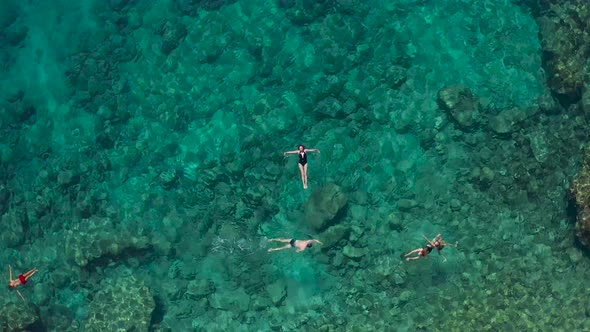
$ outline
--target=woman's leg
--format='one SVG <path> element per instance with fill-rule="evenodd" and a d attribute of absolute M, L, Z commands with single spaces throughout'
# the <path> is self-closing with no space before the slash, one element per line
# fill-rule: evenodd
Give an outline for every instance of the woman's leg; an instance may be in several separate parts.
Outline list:
<path fill-rule="evenodd" d="M 25 278 L 27 279 L 31 277 L 38 271 L 37 268 L 35 268 L 29 271 L 24 274 Z"/>
<path fill-rule="evenodd" d="M 304 188 L 306 188 L 307 190 L 308 184 L 308 179 L 307 175 L 308 169 L 308 164 L 305 164 L 303 167 L 303 172 L 304 184 Z"/>
<path fill-rule="evenodd" d="M 410 261 L 415 260 L 422 258 L 422 248 L 418 248 L 418 249 L 413 250 L 404 256 L 406 256 L 406 261 Z M 417 254 L 418 255 L 411 257 L 407 257 L 413 254 Z"/>
<path fill-rule="evenodd" d="M 406 257 L 413 254 L 418 253 L 421 249 L 419 248 L 417 249 L 415 249 L 405 255 Z"/>
<path fill-rule="evenodd" d="M 299 163 L 298 164 L 298 165 L 300 172 L 303 185 L 304 188 L 306 188 L 306 182 L 304 166 Z"/>

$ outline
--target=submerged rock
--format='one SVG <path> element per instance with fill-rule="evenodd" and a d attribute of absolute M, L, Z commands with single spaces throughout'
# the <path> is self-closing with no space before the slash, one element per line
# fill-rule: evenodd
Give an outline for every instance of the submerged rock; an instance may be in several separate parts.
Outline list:
<path fill-rule="evenodd" d="M 416 200 L 412 199 L 400 199 L 398 202 L 398 209 L 401 211 L 407 212 L 418 206 L 418 202 Z"/>
<path fill-rule="evenodd" d="M 527 118 L 527 114 L 523 111 L 517 108 L 511 108 L 502 111 L 497 115 L 490 118 L 489 123 L 489 128 L 493 131 L 498 134 L 508 134 L 515 131 L 519 128 L 518 124 L 525 120 Z"/>
<path fill-rule="evenodd" d="M 548 77 L 547 82 L 553 92 L 573 98 L 579 98 L 588 70 L 586 64 L 590 51 L 590 36 L 587 32 L 590 27 L 590 5 L 587 0 L 571 0 L 567 1 L 555 2 L 548 9 L 537 21 L 540 28 L 540 33 L 543 50 L 546 60 L 545 69 Z"/>
<path fill-rule="evenodd" d="M 0 310 L 0 330 L 5 331 L 37 331 L 44 330 L 41 323 L 39 308 L 32 304 L 25 304 L 21 302 L 16 303 L 10 302 L 2 307 Z M 14 294 L 19 300 L 18 295 Z"/>
<path fill-rule="evenodd" d="M 175 9 L 185 15 L 192 16 L 197 16 L 201 10 L 208 11 L 213 11 L 218 10 L 223 6 L 235 3 L 238 0 L 178 0 L 173 2 Z"/>
<path fill-rule="evenodd" d="M 480 112 L 480 104 L 478 98 L 473 94 L 469 88 L 461 85 L 446 86 L 438 92 L 437 101 L 439 107 L 449 113 L 452 118 L 464 129 L 473 127 L 479 122 Z"/>
<path fill-rule="evenodd" d="M 187 35 L 187 29 L 185 25 L 179 20 L 169 20 L 164 23 L 161 27 L 159 32 L 162 36 L 161 50 L 163 54 L 168 55 L 174 50 L 178 47 L 181 42 Z"/>
<path fill-rule="evenodd" d="M 336 226 L 330 227 L 321 233 L 321 238 L 325 248 L 329 248 L 339 244 L 337 243 L 346 238 L 350 232 L 350 230 L 342 225 L 334 225 Z"/>
<path fill-rule="evenodd" d="M 186 294 L 189 298 L 196 300 L 207 296 L 214 293 L 216 289 L 215 285 L 212 281 L 208 280 L 200 279 L 202 280 L 191 280 L 188 284 Z"/>
<path fill-rule="evenodd" d="M 583 91 L 582 96 L 580 103 L 580 107 L 582 108 L 582 111 L 588 114 L 590 114 L 590 90 L 587 86 Z"/>
<path fill-rule="evenodd" d="M 575 202 L 577 210 L 576 223 L 575 227 L 576 231 L 576 235 L 580 242 L 590 250 L 590 148 L 587 148 L 585 152 L 583 164 L 581 172 L 576 177 L 573 182 L 571 189 L 571 195 Z"/>
<path fill-rule="evenodd" d="M 251 301 L 250 295 L 245 292 L 245 290 L 240 288 L 233 291 L 218 291 L 209 296 L 209 303 L 212 308 L 222 310 L 236 312 L 245 312 L 249 309 Z"/>
<path fill-rule="evenodd" d="M 346 195 L 338 185 L 331 183 L 314 191 L 306 203 L 306 209 L 305 216 L 310 226 L 315 230 L 321 230 L 326 228 L 330 224 L 334 222 L 338 214 L 346 205 L 348 200 Z"/>
<path fill-rule="evenodd" d="M 0 233 L 0 240 L 4 246 L 11 248 L 15 248 L 23 244 L 25 240 L 25 230 L 24 226 L 27 222 L 27 215 L 25 211 L 20 209 L 13 209 L 6 213 L 0 217 L 3 227 L 3 232 Z"/>
<path fill-rule="evenodd" d="M 73 225 L 72 229 L 66 234 L 65 241 L 66 246 L 65 255 L 71 259 L 77 266 L 84 267 L 101 258 L 114 258 L 127 252 L 133 254 L 141 253 L 145 249 L 149 248 L 150 244 L 148 238 L 117 226 L 110 218 L 92 218 L 90 219 L 85 219 L 80 222 Z"/>
<path fill-rule="evenodd" d="M 547 142 L 544 131 L 539 130 L 528 135 L 527 136 L 529 139 L 531 149 L 536 160 L 541 163 L 545 162 L 548 158 L 550 156 L 549 145 Z"/>
<path fill-rule="evenodd" d="M 353 246 L 349 244 L 347 244 L 343 249 L 343 255 L 349 258 L 354 259 L 359 259 L 366 255 L 367 253 L 368 252 L 366 248 L 358 248 Z"/>
<path fill-rule="evenodd" d="M 278 305 L 286 298 L 287 294 L 287 289 L 285 283 L 280 280 L 278 281 L 266 286 L 266 290 L 271 300 L 274 305 Z"/>
<path fill-rule="evenodd" d="M 145 283 L 133 276 L 129 276 L 119 278 L 115 280 L 105 280 L 102 288 L 95 294 L 89 307 L 89 311 L 84 330 L 88 332 L 99 331 L 148 331 L 151 319 L 151 315 L 155 308 L 155 303 L 153 295 Z"/>

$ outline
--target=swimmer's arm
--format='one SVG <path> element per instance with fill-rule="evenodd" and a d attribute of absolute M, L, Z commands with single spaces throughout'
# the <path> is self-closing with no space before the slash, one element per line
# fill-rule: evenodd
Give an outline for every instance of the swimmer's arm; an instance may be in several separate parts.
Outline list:
<path fill-rule="evenodd" d="M 22 294 L 21 294 L 19 290 L 16 290 L 16 291 L 23 301 L 26 303 L 26 301 Z"/>
<path fill-rule="evenodd" d="M 300 151 L 287 151 L 282 154 L 285 155 L 285 156 L 291 154 L 296 154 Z"/>
<path fill-rule="evenodd" d="M 320 150 L 318 149 L 306 149 L 303 151 L 308 152 L 315 152 L 320 153 Z"/>
<path fill-rule="evenodd" d="M 12 270 L 10 264 L 9 267 L 9 277 L 11 281 L 13 279 L 12 274 Z"/>
<path fill-rule="evenodd" d="M 432 246 L 434 247 L 435 246 L 433 242 L 430 241 L 432 240 L 430 240 L 424 235 L 422 235 L 425 240 Z"/>
<path fill-rule="evenodd" d="M 323 245 L 323 243 L 321 241 L 314 239 L 310 241 L 316 243 L 317 243 L 321 245 Z"/>

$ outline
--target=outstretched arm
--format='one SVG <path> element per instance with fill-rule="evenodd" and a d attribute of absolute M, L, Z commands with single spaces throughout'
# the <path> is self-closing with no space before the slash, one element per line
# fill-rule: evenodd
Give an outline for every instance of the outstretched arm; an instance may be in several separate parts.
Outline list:
<path fill-rule="evenodd" d="M 19 290 L 16 290 L 16 291 L 23 301 L 24 302 L 26 303 L 26 301 L 22 294 L 21 294 Z"/>
<path fill-rule="evenodd" d="M 306 149 L 303 151 L 308 152 L 315 152 L 320 153 L 320 150 L 318 149 Z"/>
<path fill-rule="evenodd" d="M 315 239 L 312 239 L 311 242 L 317 243 L 321 245 L 322 245 L 324 244 L 320 241 Z"/>
<path fill-rule="evenodd" d="M 452 244 L 448 243 L 444 244 L 446 245 L 456 247 L 458 246 L 458 241 L 456 241 L 456 242 Z"/>
<path fill-rule="evenodd" d="M 296 151 L 287 151 L 282 154 L 285 156 L 291 154 L 296 154 L 300 151 L 294 150 Z"/>
<path fill-rule="evenodd" d="M 430 240 L 424 235 L 422 235 L 425 240 L 432 246 L 435 247 L 434 243 Z"/>
<path fill-rule="evenodd" d="M 9 277 L 10 279 L 8 280 L 12 280 L 13 279 L 12 274 L 12 270 L 10 264 L 9 267 Z"/>

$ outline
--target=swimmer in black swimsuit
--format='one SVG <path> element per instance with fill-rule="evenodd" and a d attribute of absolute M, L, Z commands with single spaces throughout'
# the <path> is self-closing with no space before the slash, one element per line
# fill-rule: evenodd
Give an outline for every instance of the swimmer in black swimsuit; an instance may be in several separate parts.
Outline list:
<path fill-rule="evenodd" d="M 301 175 L 304 189 L 308 189 L 307 178 L 308 163 L 307 160 L 307 152 L 315 152 L 320 153 L 320 149 L 308 149 L 304 147 L 306 146 L 300 145 L 299 144 L 298 150 L 294 151 L 290 151 L 284 152 L 284 156 L 286 156 L 290 154 L 298 154 L 299 156 L 299 161 L 298 165 L 300 170 Z"/>
<path fill-rule="evenodd" d="M 323 243 L 318 240 L 313 239 L 309 240 L 300 240 L 280 238 L 270 239 L 269 238 L 268 242 L 276 242 L 289 243 L 283 247 L 273 248 L 268 249 L 268 252 L 283 250 L 287 249 L 296 248 L 296 252 L 301 252 L 307 249 L 312 247 L 313 243 L 317 243 L 323 246 Z"/>
<path fill-rule="evenodd" d="M 420 248 L 416 249 L 405 255 L 407 261 L 419 259 L 423 257 L 427 257 L 432 251 L 432 250 L 436 248 L 438 253 L 444 258 L 443 262 L 447 262 L 447 258 L 441 254 L 442 249 L 446 246 L 451 244 L 446 243 L 442 238 L 442 234 L 438 234 L 431 242 L 424 234 L 423 236 L 428 243 L 424 248 Z M 407 257 L 409 256 L 417 253 L 417 256 L 411 257 Z M 457 242 L 455 244 L 451 246 L 457 246 Z"/>
<path fill-rule="evenodd" d="M 407 261 L 419 259 L 423 257 L 427 257 L 432 251 L 435 248 L 429 244 L 424 247 L 413 250 L 404 256 L 407 256 L 406 260 Z M 412 257 L 408 257 L 409 256 L 416 253 L 417 253 L 417 256 Z"/>

